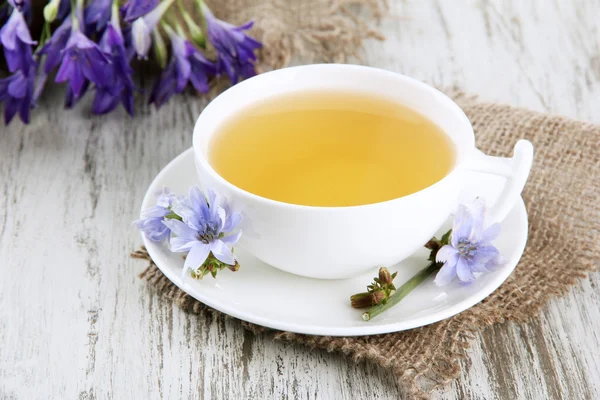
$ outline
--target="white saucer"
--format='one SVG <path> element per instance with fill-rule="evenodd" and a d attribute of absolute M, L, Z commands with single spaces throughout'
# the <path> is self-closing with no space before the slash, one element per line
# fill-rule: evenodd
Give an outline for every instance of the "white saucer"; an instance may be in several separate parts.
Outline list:
<path fill-rule="evenodd" d="M 528 229 L 527 216 L 524 204 L 520 199 L 502 224 L 502 233 L 494 242 L 507 263 L 495 271 L 479 277 L 474 283 L 465 286 L 454 282 L 443 288 L 436 287 L 431 279 L 416 289 L 399 304 L 368 322 L 361 320 L 362 311 L 351 308 L 349 298 L 352 294 L 363 291 L 377 273 L 376 269 L 358 277 L 346 280 L 319 280 L 302 277 L 287 273 L 267 265 L 237 247 L 235 252 L 241 267 L 236 273 L 223 269 L 215 280 L 209 276 L 200 281 L 188 277 L 182 282 L 180 275 L 184 260 L 181 254 L 171 253 L 165 244 L 157 244 L 143 238 L 145 246 L 155 263 L 168 278 L 188 294 L 207 305 L 239 319 L 274 329 L 314 335 L 348 336 L 386 333 L 420 327 L 452 316 L 471 307 L 489 295 L 505 281 L 518 263 L 526 244 Z M 152 182 L 144 199 L 142 209 L 155 205 L 154 193 L 165 185 L 178 193 L 185 194 L 190 186 L 197 183 L 194 163 L 193 150 L 189 149 L 169 163 Z M 502 188 L 502 179 L 487 175 L 472 173 L 466 197 L 481 195 L 482 188 L 486 189 L 483 196 L 490 205 Z M 391 272 L 398 271 L 398 275 L 394 282 L 399 286 L 426 265 L 428 252 L 424 249 L 401 263 L 389 268 Z M 451 224 L 449 220 L 443 231 L 447 230 Z"/>

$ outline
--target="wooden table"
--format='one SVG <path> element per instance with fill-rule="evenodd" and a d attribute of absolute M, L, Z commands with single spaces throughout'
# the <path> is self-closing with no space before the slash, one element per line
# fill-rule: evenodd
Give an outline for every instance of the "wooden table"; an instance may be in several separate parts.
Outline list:
<path fill-rule="evenodd" d="M 191 145 L 192 127 L 204 103 L 194 96 L 181 96 L 158 111 L 138 103 L 138 114 L 133 120 L 120 111 L 106 117 L 89 117 L 90 98 L 72 111 L 62 111 L 62 90 L 48 90 L 28 127 L 17 121 L 0 129 L 0 398 L 30 399 L 179 398 L 324 398 L 397 398 L 403 396 L 392 375 L 369 365 L 356 365 L 343 357 L 274 342 L 267 337 L 254 337 L 235 322 L 217 322 L 189 315 L 151 293 L 136 276 L 145 266 L 127 255 L 140 244 L 139 234 L 131 227 L 149 182 L 166 163 Z M 441 87 L 456 85 L 483 98 L 600 123 L 600 2 L 594 0 L 484 1 L 392 1 L 391 14 L 380 27 L 389 40 L 368 43 L 363 63 L 407 74 Z M 459 381 L 435 395 L 441 398 L 495 399 L 600 398 L 600 273 L 578 284 L 563 298 L 552 301 L 545 311 L 526 325 L 507 324 L 488 329 L 474 341 Z"/>

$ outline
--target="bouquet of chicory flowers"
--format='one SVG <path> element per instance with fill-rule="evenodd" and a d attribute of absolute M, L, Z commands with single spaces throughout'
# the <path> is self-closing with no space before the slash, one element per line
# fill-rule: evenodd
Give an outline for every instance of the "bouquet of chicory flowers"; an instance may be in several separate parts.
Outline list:
<path fill-rule="evenodd" d="M 87 91 L 93 91 L 92 111 L 96 114 L 104 114 L 114 110 L 120 103 L 130 115 L 134 114 L 133 96 L 138 90 L 133 81 L 133 70 L 130 65 L 134 56 L 145 61 L 150 55 L 162 69 L 149 94 L 149 102 L 158 107 L 165 103 L 173 94 L 182 92 L 189 86 L 202 93 L 207 93 L 210 79 L 225 74 L 233 84 L 255 74 L 256 51 L 262 44 L 245 33 L 254 23 L 250 22 L 237 27 L 216 18 L 203 0 L 195 1 L 195 12 L 190 13 L 182 5 L 180 0 L 110 0 L 50 0 L 43 10 L 44 24 L 38 40 L 32 40 L 30 25 L 34 11 L 30 0 L 9 0 L 0 5 L 0 39 L 9 75 L 0 80 L 0 104 L 4 103 L 4 120 L 7 125 L 18 112 L 22 122 L 29 123 L 30 112 L 43 90 L 49 75 L 56 69 L 55 82 L 66 83 L 65 108 L 72 108 Z M 210 43 L 214 57 L 208 58 L 204 52 Z"/>

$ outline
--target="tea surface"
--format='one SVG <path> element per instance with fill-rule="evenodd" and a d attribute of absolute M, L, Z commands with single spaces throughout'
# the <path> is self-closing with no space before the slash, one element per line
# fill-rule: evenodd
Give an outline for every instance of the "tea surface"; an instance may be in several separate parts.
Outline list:
<path fill-rule="evenodd" d="M 213 138 L 209 152 L 209 162 L 222 177 L 239 188 L 263 197 L 288 203 L 313 206 L 353 206 L 380 202 L 404 196 L 419 191 L 442 179 L 453 167 L 455 158 L 454 147 L 450 140 L 439 127 L 422 115 L 404 106 L 383 98 L 348 92 L 301 92 L 274 97 L 241 111 L 223 125 Z"/>

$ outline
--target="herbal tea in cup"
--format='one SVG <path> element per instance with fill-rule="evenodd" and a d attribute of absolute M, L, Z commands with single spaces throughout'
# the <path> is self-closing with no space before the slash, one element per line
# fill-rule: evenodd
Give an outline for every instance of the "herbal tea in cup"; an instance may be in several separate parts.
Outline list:
<path fill-rule="evenodd" d="M 442 129 L 420 113 L 386 98 L 345 91 L 307 91 L 272 97 L 241 110 L 222 126 L 214 136 L 209 151 L 209 161 L 218 174 L 237 187 L 259 196 L 291 204 L 332 207 L 364 205 L 395 199 L 421 190 L 442 179 L 452 168 L 455 161 L 454 145 Z"/>

